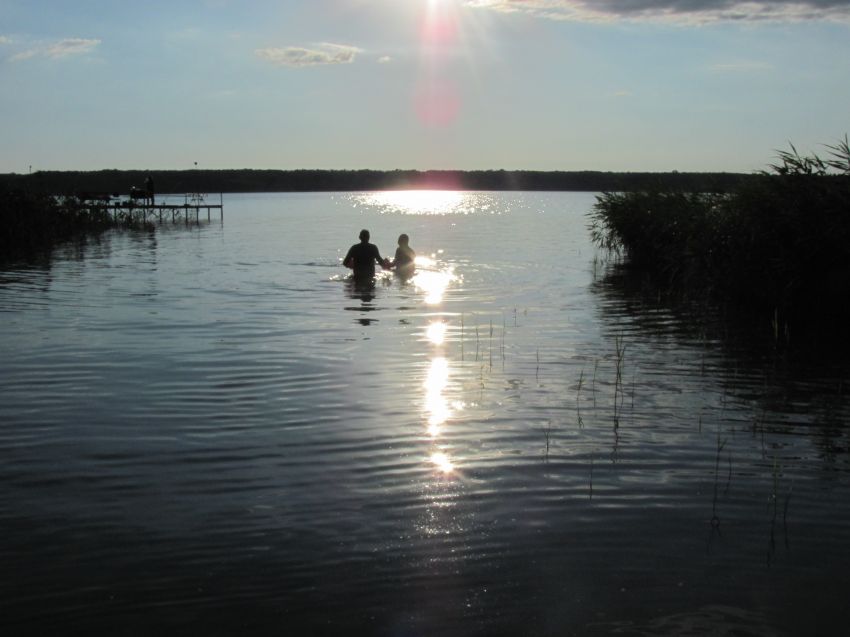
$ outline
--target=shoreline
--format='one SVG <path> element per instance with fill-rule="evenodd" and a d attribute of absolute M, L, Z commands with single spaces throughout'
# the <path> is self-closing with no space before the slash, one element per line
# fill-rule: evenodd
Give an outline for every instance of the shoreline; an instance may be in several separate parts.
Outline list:
<path fill-rule="evenodd" d="M 109 170 L 87 171 L 41 171 L 30 174 L 0 173 L 0 191 L 19 189 L 46 194 L 67 195 L 79 193 L 126 193 L 134 186 L 141 186 L 150 175 L 159 193 L 211 192 L 232 193 L 277 192 L 331 192 L 428 189 L 480 191 L 626 192 L 660 188 L 704 192 L 729 192 L 755 176 L 741 173 L 711 172 L 641 172 L 488 170 L 484 171 L 402 170 L 383 171 L 371 170 L 274 170 L 238 169 L 194 170 Z"/>

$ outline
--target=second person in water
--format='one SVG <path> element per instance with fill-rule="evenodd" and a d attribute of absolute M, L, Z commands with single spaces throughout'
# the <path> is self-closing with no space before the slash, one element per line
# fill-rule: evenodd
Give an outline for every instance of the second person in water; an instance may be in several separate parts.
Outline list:
<path fill-rule="evenodd" d="M 406 276 L 412 274 L 416 256 L 415 252 L 409 245 L 409 238 L 407 234 L 401 234 L 398 239 L 398 245 L 392 265 L 400 275 Z"/>

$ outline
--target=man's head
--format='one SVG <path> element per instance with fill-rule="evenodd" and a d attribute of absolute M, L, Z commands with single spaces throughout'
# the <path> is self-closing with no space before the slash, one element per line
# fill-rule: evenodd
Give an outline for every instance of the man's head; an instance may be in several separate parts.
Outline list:
<path fill-rule="evenodd" d="M 407 234 L 401 234 L 398 239 L 398 244 L 404 246 L 408 245 L 409 243 L 409 238 Z"/>
<path fill-rule="evenodd" d="M 370 238 L 370 232 L 366 229 L 362 229 L 359 234 L 359 237 L 362 242 L 368 242 Z"/>

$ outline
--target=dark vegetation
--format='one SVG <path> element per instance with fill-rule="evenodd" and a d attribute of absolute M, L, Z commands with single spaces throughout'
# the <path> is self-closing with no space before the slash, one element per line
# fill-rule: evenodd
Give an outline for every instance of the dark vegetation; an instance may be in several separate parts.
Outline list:
<path fill-rule="evenodd" d="M 78 200 L 19 190 L 4 190 L 0 186 L 0 262 L 43 255 L 59 242 L 89 236 L 117 226 L 137 226 L 142 224 L 129 220 L 115 220 L 106 210 L 80 205 Z"/>
<path fill-rule="evenodd" d="M 790 152 L 780 152 L 777 164 L 726 192 L 702 191 L 672 187 L 650 188 L 629 192 L 606 192 L 599 196 L 591 214 L 591 233 L 597 245 L 622 253 L 629 269 L 651 274 L 655 282 L 673 294 L 730 301 L 771 317 L 774 329 L 787 331 L 787 325 L 839 325 L 850 316 L 847 300 L 850 296 L 850 150 L 846 136 L 839 144 L 827 147 L 829 157 L 801 156 L 792 145 Z"/>
<path fill-rule="evenodd" d="M 75 194 L 83 192 L 127 194 L 132 186 L 142 186 L 148 174 L 153 178 L 157 193 L 217 192 L 320 192 L 423 188 L 428 189 L 580 191 L 632 191 L 653 188 L 675 188 L 681 190 L 725 192 L 735 188 L 752 176 L 733 173 L 620 173 L 589 171 L 577 172 L 505 171 L 455 171 L 293 170 L 198 170 L 176 171 L 108 170 L 84 172 L 64 171 L 43 171 L 28 175 L 10 174 L 0 175 L 0 189 L 22 188 L 32 192 L 55 194 Z"/>

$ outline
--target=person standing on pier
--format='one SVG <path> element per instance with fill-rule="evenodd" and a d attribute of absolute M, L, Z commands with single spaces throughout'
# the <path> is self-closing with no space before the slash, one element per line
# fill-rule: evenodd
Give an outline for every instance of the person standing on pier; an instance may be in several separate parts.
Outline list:
<path fill-rule="evenodd" d="M 389 261 L 381 257 L 379 250 L 376 245 L 369 243 L 370 235 L 368 229 L 362 229 L 359 235 L 360 243 L 351 246 L 343 261 L 343 265 L 353 270 L 353 274 L 356 279 L 371 279 L 375 274 L 375 265 L 378 264 L 385 268 L 389 267 Z"/>
<path fill-rule="evenodd" d="M 145 200 L 147 205 L 154 206 L 154 182 L 151 175 L 148 174 L 145 181 L 145 185 L 146 195 Z"/>

